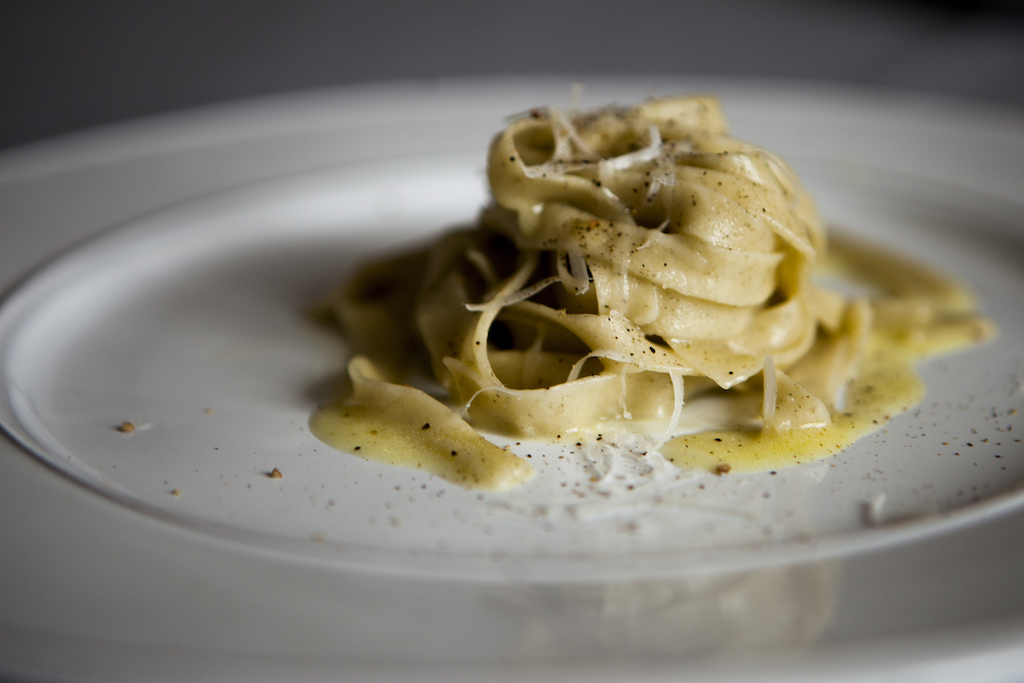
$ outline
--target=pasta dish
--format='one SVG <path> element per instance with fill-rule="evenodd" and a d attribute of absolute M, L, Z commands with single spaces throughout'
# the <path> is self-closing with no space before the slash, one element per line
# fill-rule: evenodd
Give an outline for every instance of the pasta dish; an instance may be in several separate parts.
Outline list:
<path fill-rule="evenodd" d="M 840 235 L 827 235 L 814 203 L 788 164 L 769 151 L 730 136 L 720 105 L 712 96 L 655 99 L 635 107 L 612 107 L 581 113 L 542 109 L 519 115 L 492 143 L 486 165 L 493 201 L 473 226 L 446 234 L 427 248 L 368 264 L 353 276 L 331 300 L 330 309 L 350 343 L 350 392 L 312 417 L 313 432 L 334 447 L 359 456 L 425 470 L 469 488 L 504 489 L 527 481 L 534 472 L 528 461 L 490 443 L 481 432 L 563 444 L 605 439 L 624 432 L 642 435 L 641 454 L 656 451 L 680 468 L 724 473 L 779 468 L 833 454 L 923 398 L 923 387 L 913 368 L 919 358 L 986 339 L 994 327 L 976 312 L 970 292 L 938 272 Z M 417 375 L 433 377 L 447 396 L 407 385 Z"/>

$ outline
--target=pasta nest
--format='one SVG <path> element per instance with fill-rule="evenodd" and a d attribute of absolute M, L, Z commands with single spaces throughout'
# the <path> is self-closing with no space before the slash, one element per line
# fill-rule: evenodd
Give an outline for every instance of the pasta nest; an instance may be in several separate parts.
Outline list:
<path fill-rule="evenodd" d="M 826 235 L 814 204 L 786 163 L 770 152 L 731 137 L 717 99 L 699 96 L 654 100 L 633 108 L 609 108 L 571 115 L 552 109 L 534 110 L 514 120 L 492 143 L 486 168 L 494 200 L 473 227 L 448 234 L 433 247 L 364 269 L 343 292 L 336 307 L 356 352 L 368 356 L 387 381 L 403 381 L 413 349 L 422 349 L 433 374 L 476 427 L 521 436 L 550 436 L 620 421 L 668 421 L 666 435 L 678 427 L 684 404 L 696 396 L 732 393 L 759 395 L 767 383 L 797 381 L 803 398 L 799 426 L 826 425 L 843 386 L 853 375 L 870 326 L 871 307 L 813 283 L 810 274 L 826 248 Z M 744 419 L 768 427 L 778 424 L 773 404 L 757 405 Z M 381 326 L 390 326 L 390 341 L 382 343 Z"/>

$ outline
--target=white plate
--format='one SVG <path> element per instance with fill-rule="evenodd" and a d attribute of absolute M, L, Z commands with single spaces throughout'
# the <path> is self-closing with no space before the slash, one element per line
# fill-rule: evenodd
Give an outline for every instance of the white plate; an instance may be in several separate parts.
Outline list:
<path fill-rule="evenodd" d="M 1023 502 L 1020 495 L 1007 495 L 1024 476 L 1023 449 L 1011 430 L 1022 402 L 1017 374 L 1024 331 L 1015 303 L 1024 299 L 1024 259 L 991 236 L 1003 218 L 991 200 L 877 169 L 806 160 L 803 173 L 832 221 L 954 273 L 979 289 L 986 309 L 1003 331 L 997 343 L 924 365 L 930 393 L 921 407 L 830 459 L 775 473 L 687 479 L 668 488 L 643 486 L 613 502 L 595 493 L 579 453 L 527 443 L 514 449 L 531 455 L 542 475 L 518 491 L 482 495 L 416 472 L 372 463 L 328 449 L 309 434 L 305 423 L 330 381 L 344 370 L 346 354 L 340 340 L 303 317 L 360 260 L 427 240 L 445 226 L 471 221 L 486 198 L 479 171 L 482 154 L 401 156 L 400 148 L 380 150 L 393 161 L 356 164 L 235 191 L 172 209 L 116 229 L 56 260 L 23 284 L 0 310 L 0 357 L 6 392 L 4 427 L 41 458 L 93 489 L 140 512 L 256 547 L 381 571 L 556 581 L 675 575 L 688 571 L 748 567 L 889 543 L 976 519 Z M 885 501 L 869 529 L 864 508 L 882 495 Z M 137 427 L 130 435 L 115 428 L 127 420 Z M 279 481 L 267 477 L 274 467 L 288 475 Z"/>
<path fill-rule="evenodd" d="M 182 157 L 181 169 L 201 172 L 203 144 L 216 143 L 233 163 L 219 176 L 171 187 L 134 212 L 262 176 L 284 176 L 182 203 L 122 223 L 50 261 L 13 290 L 0 311 L 0 359 L 6 391 L 0 419 L 7 430 L 45 463 L 127 510 L 117 523 L 147 530 L 154 542 L 198 544 L 214 555 L 248 557 L 297 575 L 311 567 L 343 583 L 385 575 L 404 600 L 462 580 L 502 602 L 501 617 L 537 631 L 506 651 L 484 638 L 477 651 L 547 660 L 560 651 L 581 656 L 617 633 L 621 641 L 608 653 L 679 652 L 712 647 L 722 633 L 762 618 L 744 637 L 787 644 L 817 637 L 828 622 L 842 586 L 833 564 L 792 564 L 900 543 L 986 519 L 1020 505 L 1024 460 L 1019 424 L 1024 337 L 1018 303 L 1024 294 L 1024 223 L 1016 199 L 1024 181 L 1019 152 L 1024 146 L 1019 120 L 983 111 L 935 116 L 908 98 L 867 101 L 858 93 L 775 91 L 756 86 L 725 87 L 725 104 L 736 133 L 790 157 L 832 221 L 954 272 L 971 284 L 1002 331 L 997 343 L 925 364 L 929 394 L 922 406 L 833 459 L 772 474 L 708 478 L 672 489 L 667 504 L 595 519 L 559 503 L 538 515 L 529 491 L 478 496 L 435 479 L 333 452 L 309 435 L 305 423 L 330 377 L 344 366 L 341 341 L 307 322 L 302 314 L 360 259 L 471 219 L 485 198 L 482 175 L 485 144 L 505 113 L 565 98 L 561 84 L 518 83 L 514 87 L 458 86 L 427 95 L 403 88 L 356 93 L 267 108 L 156 126 L 133 142 L 128 133 L 64 148 L 64 156 L 43 149 L 0 167 L 9 187 L 83 168 L 86 177 Z M 687 85 L 596 83 L 586 98 L 600 103 L 681 89 Z M 623 616 L 598 626 L 585 624 L 594 608 L 660 615 L 657 628 L 679 640 L 665 644 Z M 460 607 L 466 626 L 493 623 L 494 609 Z M 867 525 L 863 506 L 884 493 L 883 524 Z M 373 650 L 382 662 L 416 651 L 409 641 Z M 383 623 L 400 606 L 386 600 L 375 607 Z M 467 659 L 468 648 L 449 645 L 440 658 Z M 272 161 L 255 154 L 268 147 L 292 152 Z M 127 419 L 140 428 L 129 435 L 113 429 Z M 43 242 L 37 240 L 22 251 L 38 260 Z M 85 225 L 67 231 L 66 241 L 90 233 Z M 732 599 L 733 616 L 710 606 Z M 105 506 L 91 528 L 102 536 Z M 407 629 L 431 622 L 418 612 Z M 778 598 L 754 603 L 766 591 Z M 103 194 L 116 206 L 118 191 Z M 598 588 L 571 588 L 582 580 Z"/>

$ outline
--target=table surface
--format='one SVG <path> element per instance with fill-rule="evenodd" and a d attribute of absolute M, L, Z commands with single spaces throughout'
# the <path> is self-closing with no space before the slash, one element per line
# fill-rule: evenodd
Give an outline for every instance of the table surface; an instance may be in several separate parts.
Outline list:
<path fill-rule="evenodd" d="M 400 0 L 361 3 L 303 0 L 292 3 L 178 0 L 161 3 L 114 1 L 87 4 L 14 1 L 0 5 L 0 149 L 84 128 L 187 107 L 294 90 L 379 81 L 477 76 L 563 74 L 585 82 L 588 75 L 641 74 L 759 76 L 914 89 L 1008 103 L 1024 103 L 1024 4 L 1011 0 L 989 2 L 905 0 L 899 2 L 779 0 L 723 0 L 712 3 L 682 3 L 663 0 L 563 2 L 536 0 L 488 4 L 450 1 L 426 4 Z"/>

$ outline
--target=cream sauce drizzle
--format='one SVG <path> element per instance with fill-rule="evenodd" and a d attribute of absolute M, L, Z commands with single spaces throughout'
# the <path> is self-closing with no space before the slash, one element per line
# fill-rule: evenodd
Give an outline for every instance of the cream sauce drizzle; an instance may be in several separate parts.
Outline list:
<path fill-rule="evenodd" d="M 971 346 L 989 337 L 995 331 L 985 319 L 972 319 L 933 327 L 924 338 L 908 339 L 880 331 L 874 331 L 857 377 L 847 388 L 844 409 L 833 413 L 831 426 L 784 430 L 744 430 L 710 431 L 676 437 L 660 448 L 664 457 L 682 469 L 698 469 L 715 473 L 768 471 L 806 463 L 836 454 L 858 440 L 880 429 L 895 416 L 913 408 L 924 398 L 926 387 L 915 369 L 916 363 L 927 357 Z"/>
<path fill-rule="evenodd" d="M 925 387 L 914 367 L 923 359 L 980 344 L 995 334 L 994 324 L 979 315 L 963 313 L 906 325 L 895 321 L 873 330 L 857 376 L 846 389 L 843 410 L 832 410 L 832 425 L 788 430 L 744 429 L 706 431 L 674 437 L 659 448 L 665 458 L 683 470 L 704 470 L 717 474 L 775 470 L 835 455 L 857 440 L 882 428 L 891 418 L 916 406 L 925 396 Z M 333 448 L 370 460 L 424 471 L 470 489 L 505 490 L 529 480 L 535 473 L 530 463 L 490 443 L 449 408 L 419 390 L 367 377 L 373 370 L 356 362 L 353 371 L 356 389 L 351 396 L 319 409 L 311 419 L 312 432 Z M 832 259 L 827 266 L 831 272 L 864 273 L 857 261 L 879 259 L 903 273 L 919 266 L 858 244 L 856 250 L 842 249 L 847 258 Z M 943 279 L 924 286 L 918 277 L 912 288 L 918 303 L 940 297 L 969 303 L 970 292 Z M 595 434 L 608 424 L 579 426 Z M 368 383 L 375 391 L 359 392 Z M 888 305 L 895 306 L 900 298 L 891 298 Z"/>

